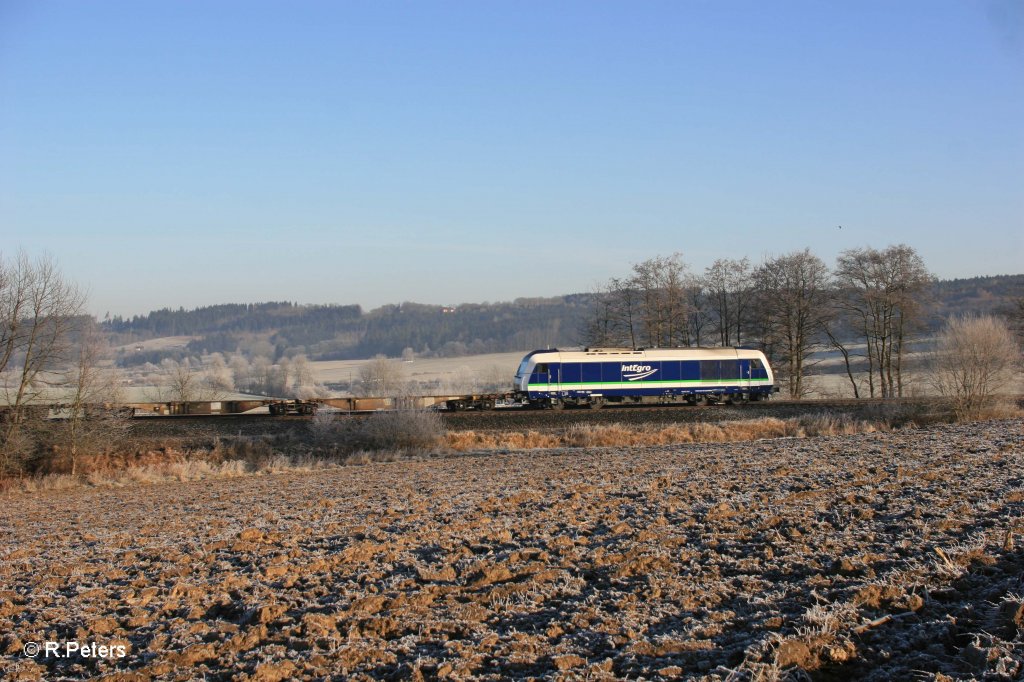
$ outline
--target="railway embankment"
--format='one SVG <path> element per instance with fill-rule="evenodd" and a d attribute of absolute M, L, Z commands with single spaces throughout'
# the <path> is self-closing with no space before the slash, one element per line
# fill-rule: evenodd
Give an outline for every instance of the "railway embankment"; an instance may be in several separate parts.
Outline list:
<path fill-rule="evenodd" d="M 949 420 L 949 410 L 942 400 L 933 398 L 890 400 L 818 400 L 796 401 L 775 400 L 732 405 L 694 406 L 620 406 L 594 410 L 584 408 L 559 410 L 503 409 L 456 412 L 438 411 L 443 428 L 452 431 L 468 430 L 501 431 L 529 430 L 548 431 L 564 429 L 571 424 L 623 424 L 641 426 L 693 423 L 716 423 L 757 419 L 765 417 L 780 419 L 830 417 L 858 421 L 873 421 L 898 426 L 910 423 L 927 423 Z M 316 417 L 273 417 L 262 415 L 147 417 L 133 420 L 133 433 L 140 438 L 182 438 L 196 443 L 207 442 L 214 438 L 246 437 L 302 436 Z M 338 413 L 337 420 L 356 423 L 371 416 L 367 414 L 348 415 Z M 1024 395 L 1007 400 L 1005 408 L 1024 409 Z"/>

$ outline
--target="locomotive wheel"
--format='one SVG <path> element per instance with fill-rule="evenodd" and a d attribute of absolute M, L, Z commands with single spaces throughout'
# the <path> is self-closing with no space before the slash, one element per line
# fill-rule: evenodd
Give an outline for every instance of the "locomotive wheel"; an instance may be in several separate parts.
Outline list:
<path fill-rule="evenodd" d="M 550 409 L 555 410 L 563 410 L 565 406 L 564 402 L 558 399 L 550 399 L 549 404 Z"/>
<path fill-rule="evenodd" d="M 598 410 L 602 408 L 605 404 L 604 398 L 591 398 L 589 402 L 589 408 L 593 410 Z"/>

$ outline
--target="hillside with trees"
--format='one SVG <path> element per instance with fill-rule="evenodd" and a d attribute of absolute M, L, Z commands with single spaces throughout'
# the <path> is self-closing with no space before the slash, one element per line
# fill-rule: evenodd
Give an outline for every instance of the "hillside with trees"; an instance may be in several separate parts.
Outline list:
<path fill-rule="evenodd" d="M 592 305 L 592 296 L 584 294 L 549 298 L 523 298 L 503 303 L 474 303 L 451 307 L 410 303 L 387 305 L 364 313 L 358 305 L 304 305 L 284 302 L 218 305 L 188 310 L 164 309 L 129 319 L 115 318 L 103 323 L 116 345 L 127 346 L 150 339 L 171 336 L 190 336 L 194 338 L 183 348 L 122 353 L 118 364 L 129 366 L 216 352 L 278 359 L 302 354 L 313 360 L 334 360 L 372 357 L 379 354 L 396 357 L 410 351 L 418 355 L 448 357 L 580 343 L 579 330 Z"/>
<path fill-rule="evenodd" d="M 636 263 L 630 275 L 611 279 L 600 291 L 547 298 L 522 298 L 509 302 L 440 306 L 406 302 L 364 311 L 357 305 L 304 305 L 288 302 L 218 305 L 191 309 L 164 309 L 127 319 L 116 317 L 102 324 L 115 345 L 124 346 L 169 335 L 194 337 L 184 348 L 122 353 L 117 362 L 125 367 L 215 353 L 272 359 L 303 355 L 310 360 L 335 360 L 404 355 L 451 357 L 557 346 L 592 345 L 670 346 L 759 344 L 767 347 L 786 346 L 784 355 L 795 363 L 791 370 L 800 373 L 802 360 L 817 347 L 827 345 L 845 352 L 847 342 L 861 338 L 865 323 L 898 324 L 891 339 L 887 328 L 876 328 L 874 338 L 881 339 L 877 358 L 885 364 L 894 351 L 899 355 L 901 311 L 893 302 L 870 302 L 866 256 L 885 252 L 867 249 L 840 260 L 834 272 L 807 249 L 754 266 L 747 260 L 720 259 L 699 274 L 693 273 L 679 254 Z M 913 334 L 935 333 L 950 315 L 975 314 L 1019 315 L 1019 301 L 1024 299 L 1024 274 L 935 281 L 928 276 L 923 263 L 916 263 L 913 286 L 898 296 L 905 303 L 913 303 Z M 803 300 L 789 281 L 801 281 L 814 305 L 804 312 L 794 308 Z M 826 321 L 813 318 L 827 300 L 829 305 L 847 312 Z M 884 307 L 872 313 L 868 308 L 876 303 Z"/>

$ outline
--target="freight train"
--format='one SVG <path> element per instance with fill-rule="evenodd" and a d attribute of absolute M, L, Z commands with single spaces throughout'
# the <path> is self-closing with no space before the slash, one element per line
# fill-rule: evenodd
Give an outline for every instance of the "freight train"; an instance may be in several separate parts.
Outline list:
<path fill-rule="evenodd" d="M 514 394 L 529 406 L 559 409 L 566 406 L 587 406 L 595 409 L 609 403 L 684 403 L 761 400 L 778 391 L 770 365 L 762 352 L 753 348 L 666 348 L 646 349 L 616 348 L 587 348 L 581 351 L 535 350 L 524 357 L 514 377 Z"/>
<path fill-rule="evenodd" d="M 779 391 L 765 354 L 752 348 L 586 348 L 582 350 L 535 350 L 525 355 L 514 376 L 512 391 L 501 393 L 392 397 L 290 399 L 256 396 L 210 401 L 174 401 L 134 402 L 86 406 L 86 413 L 108 414 L 114 411 L 135 416 L 232 415 L 246 414 L 264 408 L 271 416 L 312 415 L 324 407 L 343 412 L 366 412 L 407 409 L 486 410 L 498 407 L 525 407 L 559 409 L 572 405 L 597 409 L 607 404 L 682 403 L 688 404 L 762 400 Z M 22 409 L 43 418 L 67 418 L 72 408 L 68 405 L 38 403 Z M 0 422 L 9 417 L 10 409 L 0 404 Z"/>

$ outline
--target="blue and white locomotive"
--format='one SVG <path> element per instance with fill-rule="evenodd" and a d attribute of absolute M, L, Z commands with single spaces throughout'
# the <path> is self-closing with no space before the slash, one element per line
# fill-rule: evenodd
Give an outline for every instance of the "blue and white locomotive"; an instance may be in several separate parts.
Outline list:
<path fill-rule="evenodd" d="M 723 347 L 719 348 L 663 348 L 651 349 L 601 348 L 578 350 L 534 350 L 524 357 L 514 377 L 514 390 L 519 399 L 534 406 L 558 409 L 567 405 L 582 405 L 597 409 L 607 403 L 648 403 L 744 401 L 766 399 L 776 389 L 772 371 L 764 354 L 759 350 Z"/>

